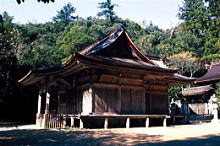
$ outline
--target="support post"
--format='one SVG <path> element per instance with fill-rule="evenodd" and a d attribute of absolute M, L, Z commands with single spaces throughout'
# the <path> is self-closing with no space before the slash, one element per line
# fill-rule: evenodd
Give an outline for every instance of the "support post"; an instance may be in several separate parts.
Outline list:
<path fill-rule="evenodd" d="M 108 122 L 109 122 L 108 118 L 105 118 L 104 125 L 104 129 L 108 129 Z"/>
<path fill-rule="evenodd" d="M 80 117 L 80 129 L 83 129 L 84 127 L 82 119 Z"/>
<path fill-rule="evenodd" d="M 47 91 L 46 96 L 46 101 L 45 114 L 48 114 L 49 112 L 49 107 L 50 99 L 50 95 Z"/>
<path fill-rule="evenodd" d="M 173 119 L 173 123 L 175 126 L 176 122 L 176 119 L 174 114 Z"/>
<path fill-rule="evenodd" d="M 38 101 L 38 109 L 37 114 L 40 114 L 41 112 L 41 102 L 42 98 L 39 92 Z"/>
<path fill-rule="evenodd" d="M 126 128 L 128 128 L 129 130 L 130 126 L 130 119 L 129 116 L 126 120 Z"/>
<path fill-rule="evenodd" d="M 73 129 L 75 120 L 72 116 L 71 118 L 71 126 Z"/>
<path fill-rule="evenodd" d="M 145 125 L 146 128 L 149 128 L 149 118 L 146 118 Z"/>
<path fill-rule="evenodd" d="M 164 117 L 163 122 L 163 127 L 167 127 L 167 121 L 166 117 Z"/>

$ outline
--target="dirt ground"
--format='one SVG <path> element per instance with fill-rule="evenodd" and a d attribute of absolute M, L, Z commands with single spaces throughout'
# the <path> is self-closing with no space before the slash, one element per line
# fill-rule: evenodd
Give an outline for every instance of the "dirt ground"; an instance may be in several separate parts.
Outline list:
<path fill-rule="evenodd" d="M 96 145 L 145 145 L 149 146 L 154 145 L 189 146 L 187 145 L 198 146 L 204 145 L 207 146 L 213 145 L 220 146 L 220 124 L 214 124 L 208 123 L 210 124 L 190 125 L 186 125 L 166 127 L 167 128 L 161 127 L 139 128 L 121 129 L 111 129 L 107 130 L 101 129 L 95 129 L 91 130 L 85 129 L 81 130 L 79 129 L 65 130 L 67 129 L 52 130 L 40 129 L 36 129 L 34 125 L 26 125 L 14 127 L 0 127 L 0 146 L 17 145 L 75 145 L 79 146 Z"/>

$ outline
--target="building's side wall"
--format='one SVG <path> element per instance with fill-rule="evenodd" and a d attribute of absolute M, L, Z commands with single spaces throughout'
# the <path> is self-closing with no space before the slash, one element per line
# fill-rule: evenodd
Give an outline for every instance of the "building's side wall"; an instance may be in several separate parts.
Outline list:
<path fill-rule="evenodd" d="M 71 88 L 73 89 L 69 89 L 59 94 L 59 98 L 58 113 L 61 114 L 78 114 L 82 112 L 82 93 L 81 91 L 76 89 L 77 88 Z"/>
<path fill-rule="evenodd" d="M 111 87 L 113 88 L 103 87 L 98 87 L 94 86 L 94 91 L 93 89 L 94 95 L 93 93 L 94 97 L 94 113 L 102 113 L 106 112 L 113 113 L 120 113 L 120 104 L 119 93 L 119 89 L 117 88 Z"/>
<path fill-rule="evenodd" d="M 146 89 L 143 87 L 137 88 L 136 86 L 135 88 L 129 87 L 120 87 L 115 86 L 117 87 L 94 87 L 94 103 L 93 112 L 98 114 L 99 113 L 107 113 L 128 114 L 168 114 L 168 97 L 167 93 L 165 94 L 163 90 L 156 92 L 150 92 L 146 93 Z"/>

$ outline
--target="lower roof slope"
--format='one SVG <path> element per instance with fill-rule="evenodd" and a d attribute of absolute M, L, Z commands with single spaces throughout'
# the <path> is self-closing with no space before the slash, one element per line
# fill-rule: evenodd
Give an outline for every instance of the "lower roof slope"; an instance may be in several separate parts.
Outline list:
<path fill-rule="evenodd" d="M 220 81 L 220 63 L 215 63 L 217 64 L 213 64 L 205 75 L 199 78 L 194 82 L 198 83 L 207 83 L 216 82 Z"/>

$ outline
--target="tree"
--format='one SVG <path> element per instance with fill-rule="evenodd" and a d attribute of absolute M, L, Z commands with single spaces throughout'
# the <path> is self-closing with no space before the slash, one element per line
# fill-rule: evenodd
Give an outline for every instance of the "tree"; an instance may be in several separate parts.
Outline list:
<path fill-rule="evenodd" d="M 170 66 L 176 68 L 180 69 L 179 70 L 179 73 L 183 75 L 185 75 L 189 74 L 190 77 L 192 77 L 196 71 L 198 71 L 200 68 L 200 66 L 198 58 L 194 57 L 194 55 L 190 52 L 180 52 L 180 53 L 172 55 L 173 56 L 168 57 L 169 63 Z"/>
<path fill-rule="evenodd" d="M 69 56 L 73 51 L 79 51 L 83 49 L 85 47 L 89 45 L 93 42 L 94 42 L 93 38 L 89 36 L 88 32 L 88 28 L 84 26 L 80 26 L 76 25 L 72 27 L 71 27 L 69 31 L 63 36 L 60 44 L 61 44 L 60 50 L 65 54 L 65 57 Z"/>
<path fill-rule="evenodd" d="M 77 18 L 76 16 L 72 16 L 73 12 L 74 14 L 76 10 L 77 9 L 73 7 L 71 3 L 66 4 L 60 11 L 56 11 L 59 13 L 54 17 L 53 16 L 53 21 L 56 22 L 65 22 L 63 23 L 67 24 L 71 21 Z"/>
<path fill-rule="evenodd" d="M 13 89 L 16 83 L 15 76 L 17 65 L 16 67 L 17 60 L 16 56 L 17 52 L 16 48 L 17 42 L 16 42 L 18 35 L 18 31 L 15 27 L 13 23 L 11 22 L 13 19 L 13 17 L 9 16 L 7 12 L 3 12 L 2 16 L 1 14 L 0 17 L 0 102 L 1 106 L 0 107 L 3 105 L 1 104 L 7 105 L 9 101 L 9 99 L 12 95 L 13 91 Z M 0 110 L 1 112 L 2 110 L 0 108 Z"/>
<path fill-rule="evenodd" d="M 36 0 L 39 2 L 49 3 L 50 2 L 54 2 L 56 0 Z M 25 0 L 16 0 L 19 5 L 21 2 L 25 2 Z"/>
<path fill-rule="evenodd" d="M 184 6 L 180 7 L 180 12 L 178 15 L 181 20 L 185 20 L 184 21 L 182 24 L 184 29 L 199 37 L 203 36 L 205 32 L 207 29 L 208 13 L 204 4 L 203 0 L 184 0 L 183 5 Z"/>
<path fill-rule="evenodd" d="M 206 1 L 208 5 L 207 10 L 209 14 L 208 26 L 207 39 L 206 37 L 205 47 L 207 48 L 206 51 L 207 54 L 219 54 L 220 52 L 220 17 L 219 0 L 206 0 Z"/>
<path fill-rule="evenodd" d="M 107 0 L 104 2 L 99 3 L 99 7 L 97 7 L 101 9 L 101 11 L 96 15 L 101 16 L 105 16 L 107 20 L 108 18 L 112 24 L 114 23 L 116 16 L 115 11 L 114 13 L 114 9 L 117 5 L 116 4 L 112 4 L 111 0 Z"/>

